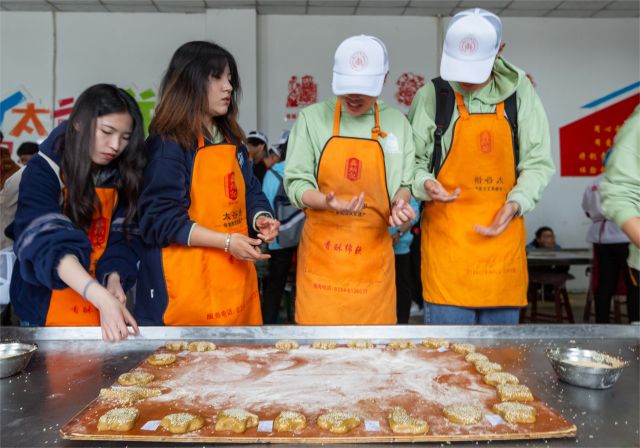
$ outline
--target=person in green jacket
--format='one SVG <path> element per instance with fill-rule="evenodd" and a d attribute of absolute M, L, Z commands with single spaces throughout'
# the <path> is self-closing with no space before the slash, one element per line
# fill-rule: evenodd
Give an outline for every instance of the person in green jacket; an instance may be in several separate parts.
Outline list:
<path fill-rule="evenodd" d="M 640 321 L 640 294 L 638 289 L 640 264 L 640 105 L 626 121 L 616 136 L 612 151 L 606 164 L 605 177 L 600 186 L 601 200 L 601 205 L 605 214 L 619 226 L 631 240 L 628 262 L 633 290 L 628 291 L 628 312 L 630 321 Z"/>
<path fill-rule="evenodd" d="M 414 146 L 410 124 L 401 112 L 388 106 L 378 99 L 389 70 L 387 50 L 382 41 L 372 36 L 359 35 L 348 38 L 339 45 L 335 54 L 332 89 L 336 97 L 313 105 L 302 110 L 290 134 L 284 181 L 285 189 L 293 205 L 305 210 L 306 218 L 298 251 L 296 302 L 296 322 L 300 324 L 325 325 L 350 324 L 395 324 L 396 319 L 394 255 L 387 225 L 398 227 L 416 216 L 410 205 L 410 186 L 413 178 Z"/>
<path fill-rule="evenodd" d="M 550 151 L 549 125 L 541 102 L 525 72 L 506 61 L 500 54 L 504 46 L 502 42 L 502 23 L 497 16 L 485 10 L 478 8 L 457 13 L 449 22 L 445 38 L 439 78 L 421 88 L 416 94 L 409 112 L 416 148 L 416 171 L 411 191 L 416 198 L 426 201 L 422 224 L 422 265 L 423 297 L 426 303 L 425 324 L 514 324 L 518 322 L 520 307 L 526 306 L 527 274 L 523 215 L 534 208 L 555 170 Z M 449 127 L 436 126 L 436 97 L 450 101 L 452 112 Z M 510 104 L 517 110 L 517 118 L 507 116 Z"/>

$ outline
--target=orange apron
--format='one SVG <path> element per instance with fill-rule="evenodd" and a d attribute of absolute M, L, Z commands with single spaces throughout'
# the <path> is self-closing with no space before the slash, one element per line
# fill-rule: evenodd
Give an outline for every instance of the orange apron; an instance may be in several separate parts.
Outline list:
<path fill-rule="evenodd" d="M 334 191 L 340 199 L 346 200 L 365 192 L 365 206 L 360 212 L 352 213 L 306 209 L 306 221 L 303 229 L 298 252 L 296 302 L 295 311 L 297 324 L 311 325 L 396 324 L 396 299 L 394 253 L 388 230 L 388 220 L 390 208 L 386 182 L 384 154 L 377 137 L 381 135 L 377 102 L 374 107 L 375 121 L 371 139 L 340 137 L 340 100 L 335 108 L 333 135 L 325 144 L 317 170 L 317 180 L 319 191 L 325 194 Z"/>
<path fill-rule="evenodd" d="M 466 307 L 512 307 L 525 306 L 528 278 L 525 248 L 526 244 L 525 224 L 523 217 L 514 218 L 503 233 L 496 237 L 485 237 L 473 229 L 474 224 L 489 226 L 496 214 L 506 202 L 508 194 L 517 182 L 511 128 L 504 114 L 504 103 L 497 104 L 495 113 L 469 114 L 459 93 L 454 93 L 460 117 L 454 125 L 452 144 L 437 179 L 449 192 L 461 187 L 461 193 L 457 200 L 451 203 L 427 201 L 422 221 L 422 276 L 424 300 L 430 303 Z"/>
<path fill-rule="evenodd" d="M 237 260 L 231 254 L 219 249 L 199 247 L 190 247 L 174 244 L 162 249 L 162 259 L 168 296 L 168 302 L 163 319 L 166 326 L 258 325 L 262 324 L 256 269 L 252 262 Z M 235 145 L 227 144 L 205 145 L 201 135 L 198 141 L 199 148 L 195 157 L 191 182 L 189 217 L 197 223 L 216 232 L 248 234 L 246 219 L 245 186 L 243 175 L 236 157 L 237 149 Z"/>
<path fill-rule="evenodd" d="M 83 299 L 81 295 L 70 288 L 59 290 L 52 290 L 49 307 L 45 323 L 46 326 L 100 326 L 100 313 L 90 302 Z M 100 209 L 94 210 L 92 223 L 89 230 L 88 237 L 92 245 L 89 274 L 95 278 L 95 266 L 107 247 L 112 217 L 117 201 L 118 196 L 116 188 L 95 188 L 96 194 L 101 205 Z"/>

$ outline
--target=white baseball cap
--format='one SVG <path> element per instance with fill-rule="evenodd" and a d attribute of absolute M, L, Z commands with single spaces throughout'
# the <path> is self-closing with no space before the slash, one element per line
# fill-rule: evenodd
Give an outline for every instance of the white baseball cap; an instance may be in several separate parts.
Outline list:
<path fill-rule="evenodd" d="M 339 45 L 335 53 L 333 72 L 332 88 L 334 95 L 360 94 L 374 97 L 378 97 L 381 93 L 385 77 L 389 70 L 388 54 L 384 43 L 376 37 L 365 35 L 360 35 L 347 38 Z"/>
<path fill-rule="evenodd" d="M 247 140 L 251 139 L 253 140 L 257 140 L 263 143 L 268 147 L 268 139 L 266 135 L 263 132 L 255 130 L 256 131 L 252 131 L 247 134 Z"/>
<path fill-rule="evenodd" d="M 502 37 L 502 23 L 498 16 L 481 8 L 476 8 L 460 12 L 451 19 L 448 25 L 444 43 L 440 69 L 440 75 L 444 80 L 478 84 L 488 80 L 497 54 L 499 50 Z"/>

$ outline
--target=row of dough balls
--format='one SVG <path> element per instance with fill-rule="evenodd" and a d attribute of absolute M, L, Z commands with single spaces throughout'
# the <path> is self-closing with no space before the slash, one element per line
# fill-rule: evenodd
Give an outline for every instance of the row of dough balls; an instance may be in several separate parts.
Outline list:
<path fill-rule="evenodd" d="M 229 431 L 240 434 L 258 425 L 259 417 L 243 409 L 233 408 L 218 412 L 214 430 L 218 432 Z M 138 409 L 130 407 L 112 409 L 101 416 L 97 425 L 98 431 L 128 431 L 133 428 L 140 414 Z M 344 434 L 361 425 L 363 420 L 355 414 L 338 410 L 331 410 L 317 417 L 316 424 L 321 428 L 337 434 Z M 411 416 L 402 407 L 393 407 L 387 416 L 391 430 L 397 434 L 426 434 L 430 429 L 426 421 Z M 188 413 L 173 413 L 162 418 L 160 426 L 174 434 L 181 434 L 198 430 L 204 426 L 204 419 L 200 416 Z M 520 403 L 505 402 L 494 405 L 492 410 L 511 423 L 535 423 L 536 412 L 533 407 Z M 482 411 L 474 405 L 459 404 L 446 407 L 443 411 L 444 416 L 454 423 L 468 425 L 478 423 L 482 418 Z M 307 427 L 306 417 L 298 411 L 283 411 L 274 419 L 273 428 L 276 432 L 299 432 Z"/>
<path fill-rule="evenodd" d="M 475 351 L 475 347 L 471 344 L 463 343 L 455 343 L 451 344 L 447 341 L 443 339 L 433 338 L 422 340 L 419 344 L 428 348 L 437 349 L 442 347 L 449 348 L 455 352 L 465 354 Z M 416 348 L 416 343 L 409 340 L 393 340 L 386 345 L 386 349 L 391 350 L 403 350 Z M 354 349 L 371 349 L 375 347 L 374 343 L 366 339 L 356 339 L 348 342 L 346 347 Z M 336 349 L 338 345 L 335 341 L 327 340 L 316 340 L 311 345 L 311 349 L 328 350 Z M 296 341 L 290 340 L 281 340 L 275 343 L 275 348 L 284 352 L 300 348 Z"/>
<path fill-rule="evenodd" d="M 258 426 L 259 417 L 243 409 L 231 408 L 218 413 L 215 425 L 215 431 L 219 432 L 228 431 L 235 433 L 243 433 L 248 429 Z M 140 414 L 139 410 L 133 407 L 113 408 L 100 417 L 97 425 L 98 431 L 128 431 L 133 428 Z M 336 410 L 331 410 L 317 417 L 316 423 L 321 429 L 340 434 L 346 433 L 362 424 L 362 418 L 352 413 Z M 425 421 L 410 416 L 403 408 L 393 407 L 390 411 L 388 417 L 390 427 L 394 433 L 403 434 L 425 434 L 430 428 Z M 175 413 L 163 417 L 159 425 L 171 433 L 180 434 L 198 430 L 204 426 L 204 419 L 200 416 L 188 413 Z M 307 427 L 307 419 L 302 413 L 295 411 L 282 411 L 273 422 L 273 429 L 277 432 L 299 432 Z"/>

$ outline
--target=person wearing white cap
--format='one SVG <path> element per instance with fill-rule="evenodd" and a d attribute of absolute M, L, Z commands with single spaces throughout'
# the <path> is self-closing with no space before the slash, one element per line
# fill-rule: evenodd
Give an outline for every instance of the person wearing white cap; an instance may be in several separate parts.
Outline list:
<path fill-rule="evenodd" d="M 269 145 L 267 136 L 263 132 L 254 130 L 247 134 L 247 147 L 251 161 L 253 165 L 253 170 L 254 174 L 261 184 L 268 169 L 265 160 L 268 156 L 268 149 Z"/>
<path fill-rule="evenodd" d="M 502 58 L 502 23 L 497 16 L 485 10 L 477 8 L 458 13 L 449 22 L 445 38 L 440 70 L 441 76 L 418 91 L 409 112 L 416 145 L 416 172 L 412 188 L 415 197 L 427 201 L 422 220 L 422 267 L 423 297 L 426 303 L 425 324 L 517 324 L 520 307 L 526 306 L 527 266 L 525 249 L 526 233 L 523 214 L 533 209 L 555 170 L 551 156 L 549 126 L 542 104 L 526 74 Z"/>
<path fill-rule="evenodd" d="M 308 107 L 302 110 L 291 132 L 285 174 L 285 189 L 293 204 L 305 210 L 307 216 L 298 252 L 297 284 L 295 318 L 297 323 L 315 325 L 396 324 L 394 253 L 387 225 L 399 226 L 416 216 L 409 204 L 414 161 L 414 146 L 410 124 L 401 112 L 389 107 L 377 99 L 381 92 L 389 69 L 388 54 L 382 41 L 372 36 L 360 35 L 348 38 L 339 45 L 335 54 L 332 89 L 337 97 Z"/>

